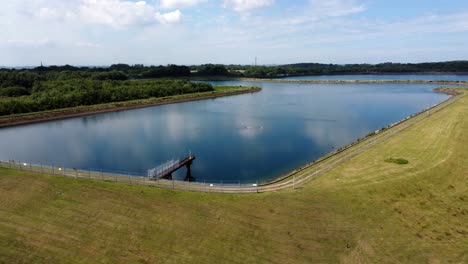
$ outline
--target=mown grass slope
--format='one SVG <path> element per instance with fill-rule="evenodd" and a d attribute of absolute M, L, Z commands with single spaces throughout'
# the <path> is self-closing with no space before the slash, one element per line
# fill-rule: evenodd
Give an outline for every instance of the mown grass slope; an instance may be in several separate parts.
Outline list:
<path fill-rule="evenodd" d="M 455 103 L 414 126 L 356 157 L 299 189 L 272 193 L 236 195 L 192 193 L 44 175 L 0 169 L 0 262 L 7 263 L 226 263 L 468 263 L 468 96 Z M 384 161 L 394 156 L 410 162 L 404 166 Z"/>

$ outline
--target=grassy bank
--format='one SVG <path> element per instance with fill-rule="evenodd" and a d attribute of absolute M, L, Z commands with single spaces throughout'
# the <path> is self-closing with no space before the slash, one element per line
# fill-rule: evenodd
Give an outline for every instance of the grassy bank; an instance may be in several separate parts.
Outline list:
<path fill-rule="evenodd" d="M 61 119 L 88 115 L 123 110 L 146 107 L 150 106 L 206 99 L 233 95 L 256 92 L 260 91 L 260 88 L 256 87 L 238 86 L 215 86 L 214 91 L 198 93 L 194 93 L 164 97 L 135 100 L 120 102 L 83 106 L 46 111 L 24 114 L 20 114 L 0 117 L 0 128 L 4 127 L 34 123 Z"/>
<path fill-rule="evenodd" d="M 468 96 L 461 99 L 406 130 L 344 163 L 323 176 L 306 184 L 300 189 L 261 194 L 236 195 L 192 193 L 44 175 L 0 169 L 0 262 L 11 263 L 116 263 L 337 263 L 464 263 L 468 261 L 468 150 Z M 409 164 L 401 165 L 384 161 L 395 157 L 408 160 Z"/>

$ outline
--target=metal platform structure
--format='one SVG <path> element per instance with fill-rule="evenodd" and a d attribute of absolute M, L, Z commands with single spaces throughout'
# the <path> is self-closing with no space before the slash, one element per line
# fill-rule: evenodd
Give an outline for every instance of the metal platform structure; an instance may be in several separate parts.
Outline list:
<path fill-rule="evenodd" d="M 172 173 L 185 166 L 187 169 L 186 178 L 189 179 L 191 178 L 191 166 L 193 162 L 196 158 L 193 154 L 190 153 L 189 156 L 181 160 L 172 160 L 161 165 L 153 169 L 149 170 L 148 171 L 148 176 L 151 180 L 166 179 L 172 179 Z"/>

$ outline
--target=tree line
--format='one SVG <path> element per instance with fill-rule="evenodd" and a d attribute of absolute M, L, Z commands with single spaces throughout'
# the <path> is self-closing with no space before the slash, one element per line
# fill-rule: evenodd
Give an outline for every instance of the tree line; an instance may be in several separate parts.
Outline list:
<path fill-rule="evenodd" d="M 336 64 L 302 63 L 273 66 L 225 65 L 219 64 L 208 64 L 188 66 L 173 65 L 161 66 L 146 66 L 139 64 L 132 65 L 124 64 L 114 64 L 109 67 L 77 67 L 68 65 L 60 66 L 37 67 L 27 70 L 0 69 L 0 88 L 11 87 L 24 87 L 27 91 L 35 81 L 54 80 L 62 80 L 78 78 L 89 78 L 99 80 L 119 80 L 165 78 L 181 78 L 198 76 L 205 77 L 217 76 L 232 77 L 247 77 L 270 78 L 286 76 L 315 75 L 352 74 L 410 73 L 468 73 L 468 61 L 450 61 L 448 62 L 420 63 L 392 63 L 370 64 Z M 24 93 L 24 90 L 12 89 L 6 93 L 13 94 Z"/>
<path fill-rule="evenodd" d="M 317 75 L 357 74 L 382 74 L 415 73 L 468 73 L 468 61 L 453 61 L 451 62 L 421 63 L 414 64 L 410 63 L 405 64 L 401 63 L 362 64 L 348 64 L 344 65 L 332 64 L 305 63 L 293 64 L 278 66 L 251 66 L 238 69 L 238 71 L 242 71 L 242 75 L 246 77 L 269 78 L 288 76 Z"/>
<path fill-rule="evenodd" d="M 7 115 L 25 113 L 72 107 L 104 103 L 143 99 L 154 97 L 161 97 L 192 93 L 213 91 L 214 89 L 212 85 L 205 83 L 194 83 L 183 80 L 169 80 L 165 79 L 159 80 L 100 80 L 88 78 L 86 79 L 50 80 L 37 82 L 28 90 L 29 96 L 23 96 L 5 100 L 0 100 L 0 115 Z"/>
<path fill-rule="evenodd" d="M 171 95 L 193 92 L 209 91 L 213 87 L 203 84 L 195 84 L 185 81 L 176 80 L 197 76 L 204 77 L 242 77 L 273 78 L 287 76 L 314 75 L 349 74 L 409 73 L 445 72 L 460 73 L 468 73 L 468 61 L 452 61 L 446 62 L 408 64 L 396 63 L 366 64 L 348 64 L 344 65 L 332 64 L 304 63 L 274 66 L 258 66 L 209 64 L 190 66 L 169 65 L 165 66 L 152 66 L 120 64 L 115 64 L 108 67 L 77 67 L 68 65 L 60 66 L 38 67 L 30 69 L 0 69 L 0 115 L 46 110 L 81 105 L 138 99 Z"/>

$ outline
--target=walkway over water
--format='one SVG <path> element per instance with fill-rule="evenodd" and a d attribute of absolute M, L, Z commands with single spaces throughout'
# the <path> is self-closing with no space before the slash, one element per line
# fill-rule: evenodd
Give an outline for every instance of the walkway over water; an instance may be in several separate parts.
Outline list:
<path fill-rule="evenodd" d="M 195 161 L 195 156 L 191 154 L 189 154 L 189 156 L 181 160 L 170 161 L 160 166 L 150 170 L 148 170 L 148 176 L 151 180 L 155 180 L 163 178 L 168 179 L 172 179 L 172 173 L 184 166 L 186 166 L 187 170 L 186 178 L 189 179 L 191 176 L 191 166 L 194 159 Z"/>

